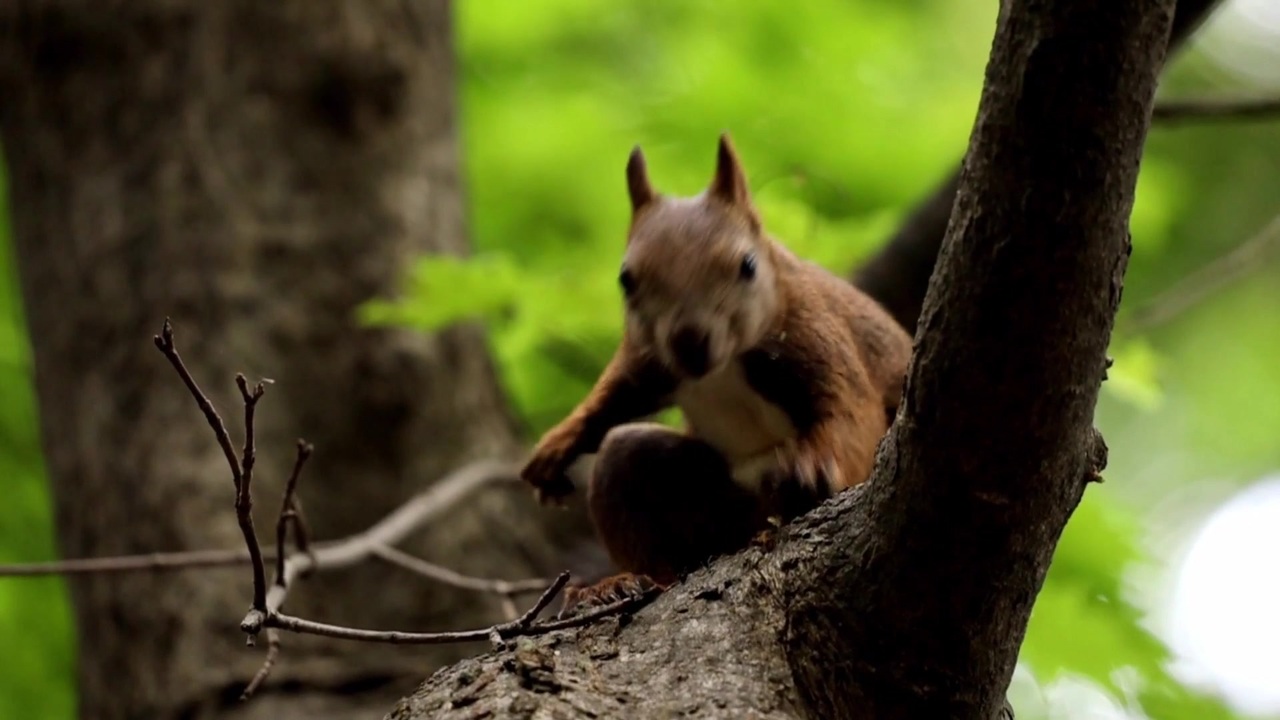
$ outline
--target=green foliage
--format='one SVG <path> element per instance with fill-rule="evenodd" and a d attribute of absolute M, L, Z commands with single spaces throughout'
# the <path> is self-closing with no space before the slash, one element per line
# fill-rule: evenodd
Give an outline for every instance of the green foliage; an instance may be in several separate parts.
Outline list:
<path fill-rule="evenodd" d="M 1104 386 L 1105 390 L 1143 410 L 1151 411 L 1159 407 L 1162 397 L 1158 376 L 1160 361 L 1159 357 L 1146 338 L 1138 337 L 1122 341 L 1117 345 L 1113 344 L 1112 357 L 1114 362 L 1108 373 L 1108 379 Z"/>
<path fill-rule="evenodd" d="M 56 559 L 53 543 L 51 505 L 39 442 L 35 400 L 31 382 L 31 363 L 8 236 L 7 187 L 0 167 L 0 473 L 5 489 L 4 509 L 0 516 L 0 563 Z M 53 720 L 75 717 L 73 637 L 64 581 L 59 578 L 0 579 L 0 646 L 19 650 L 0 660 L 0 718 L 38 717 Z"/>

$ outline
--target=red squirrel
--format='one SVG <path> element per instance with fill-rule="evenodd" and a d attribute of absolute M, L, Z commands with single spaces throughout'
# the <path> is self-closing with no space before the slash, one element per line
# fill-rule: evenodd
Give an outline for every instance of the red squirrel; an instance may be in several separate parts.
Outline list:
<path fill-rule="evenodd" d="M 793 254 L 765 232 L 729 135 L 720 136 L 715 174 L 708 188 L 694 197 L 669 197 L 653 190 L 640 147 L 633 148 L 625 170 L 632 215 L 618 283 L 625 298 L 625 329 L 619 346 L 587 397 L 564 420 L 543 435 L 520 474 L 544 502 L 558 502 L 575 490 L 565 471 L 583 454 L 597 453 L 587 492 L 587 508 L 601 542 L 622 573 L 578 592 L 575 604 L 623 595 L 648 586 L 666 588 L 715 557 L 742 549 L 769 526 L 770 518 L 793 519 L 833 494 L 868 479 L 877 447 L 897 412 L 911 349 L 911 337 L 880 305 L 848 282 Z M 678 405 L 686 421 L 683 432 L 639 419 Z"/>

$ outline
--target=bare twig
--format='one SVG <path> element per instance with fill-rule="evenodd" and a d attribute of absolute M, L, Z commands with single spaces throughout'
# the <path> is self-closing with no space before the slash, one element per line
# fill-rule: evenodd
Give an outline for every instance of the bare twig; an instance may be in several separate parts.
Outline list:
<path fill-rule="evenodd" d="M 287 481 L 276 526 L 277 546 L 285 549 L 287 545 L 287 530 L 291 521 L 296 515 L 294 508 L 297 484 L 303 466 L 313 451 L 313 447 L 303 439 L 299 439 L 294 467 Z M 268 645 L 267 653 L 259 670 L 242 692 L 241 701 L 248 701 L 269 676 L 279 656 L 281 643 L 278 630 L 272 628 L 267 631 Z M 284 582 L 285 572 L 286 553 L 282 552 L 277 555 L 276 570 L 272 585 L 280 585 Z M 241 390 L 247 401 L 248 396 L 241 381 Z M 247 480 L 244 485 L 248 486 Z"/>
<path fill-rule="evenodd" d="M 1211 295 L 1246 275 L 1268 260 L 1280 244 L 1280 214 L 1269 222 L 1261 231 L 1233 249 L 1187 276 L 1137 309 L 1121 327 L 1125 333 L 1138 334 L 1168 322 L 1191 308 Z"/>
<path fill-rule="evenodd" d="M 281 644 L 279 631 L 273 628 L 267 631 L 268 645 L 267 653 L 259 670 L 243 690 L 239 700 L 243 701 L 250 699 L 260 686 L 265 682 L 279 657 Z"/>
<path fill-rule="evenodd" d="M 1262 119 L 1280 115 L 1280 98 L 1266 98 L 1202 99 L 1185 99 L 1162 101 L 1155 105 L 1152 112 L 1153 123 L 1170 124 L 1181 121 L 1208 120 L 1212 119 L 1233 120 Z"/>
<path fill-rule="evenodd" d="M 252 637 L 265 628 L 268 636 L 268 652 L 262 666 L 241 696 L 242 701 L 249 699 L 270 673 L 279 655 L 278 629 L 294 630 L 293 624 L 303 627 L 337 627 L 290 617 L 280 625 L 276 619 L 294 580 L 318 569 L 335 569 L 355 564 L 374 556 L 384 558 L 399 566 L 462 588 L 501 593 L 507 602 L 513 593 L 542 589 L 546 581 L 519 581 L 511 582 L 470 578 L 418 559 L 390 547 L 481 486 L 499 480 L 515 478 L 515 469 L 504 464 L 483 462 L 462 468 L 411 500 L 363 533 L 352 536 L 343 541 L 314 550 L 299 549 L 300 553 L 277 560 L 276 576 L 266 598 L 265 609 L 251 608 L 240 627 Z M 286 486 L 277 527 L 277 545 L 284 548 L 287 523 L 292 516 L 296 521 L 296 485 L 303 465 L 312 452 L 311 446 L 300 439 L 293 472 Z M 551 601 L 544 596 L 535 607 L 534 614 Z M 557 592 L 564 584 L 557 579 Z M 482 631 L 488 636 L 491 630 Z"/>
<path fill-rule="evenodd" d="M 162 334 L 154 337 L 154 343 L 174 367 L 210 424 L 230 466 L 236 491 L 236 507 L 238 522 L 244 537 L 253 572 L 254 588 L 254 608 L 265 608 L 265 577 L 261 549 L 258 543 L 250 514 L 251 504 L 249 500 L 249 478 L 236 456 L 224 423 L 208 398 L 200 389 L 183 362 L 176 348 L 171 322 L 167 317 L 162 327 Z M 263 387 L 260 382 L 255 390 L 255 396 L 250 396 L 245 389 L 243 376 L 237 374 L 237 382 L 245 398 L 246 414 L 246 441 L 245 448 L 246 464 L 252 468 L 252 422 L 253 406 L 262 395 Z"/>
<path fill-rule="evenodd" d="M 287 541 L 287 530 L 291 520 L 296 520 L 297 515 L 295 507 L 296 489 L 302 468 L 313 451 L 313 446 L 300 438 L 297 442 L 297 452 L 294 466 L 286 485 L 282 500 L 276 531 L 278 547 L 285 548 Z M 275 577 L 273 581 L 273 585 L 279 585 L 284 582 L 285 574 L 286 553 L 280 553 L 277 557 Z"/>
<path fill-rule="evenodd" d="M 422 576 L 459 588 L 468 589 L 508 596 L 540 591 L 547 587 L 548 581 L 540 578 L 511 581 L 467 576 L 439 565 L 421 559 L 390 546 L 378 545 L 371 548 L 372 554 L 381 559 Z"/>
<path fill-rule="evenodd" d="M 373 555 L 373 546 L 389 547 L 400 542 L 472 492 L 490 483 L 516 482 L 515 467 L 495 461 L 481 461 L 455 470 L 430 488 L 411 499 L 368 530 L 342 539 L 318 542 L 306 553 L 299 538 L 294 538 L 304 556 L 295 561 L 303 567 L 285 571 L 291 579 L 318 568 L 333 569 L 351 566 Z M 147 571 L 167 571 L 240 566 L 252 562 L 248 550 L 241 548 L 188 551 L 0 565 L 0 575 L 13 577 Z M 278 547 L 267 547 L 260 550 L 264 558 L 276 561 Z M 529 579 L 513 582 L 513 592 L 524 593 Z M 483 589 L 474 585 L 458 585 L 465 588 Z M 367 538 L 372 532 L 376 535 L 373 542 Z M 295 496 L 295 513 L 298 501 Z"/>
<path fill-rule="evenodd" d="M 170 318 L 165 318 L 161 335 L 153 337 L 155 345 L 171 363 L 195 400 L 215 434 L 219 445 L 225 456 L 232 473 L 234 485 L 238 493 L 241 482 L 241 468 L 224 423 L 206 396 L 199 387 L 181 359 L 174 343 L 174 337 Z"/>
<path fill-rule="evenodd" d="M 353 566 L 373 556 L 375 547 L 396 545 L 413 532 L 434 519 L 478 488 L 499 481 L 518 482 L 517 468 L 509 463 L 485 460 L 472 463 L 453 472 L 391 513 L 364 532 L 316 550 L 313 555 L 293 555 L 286 559 L 283 584 L 274 585 L 267 591 L 266 613 L 252 608 L 240 625 L 248 632 L 255 632 L 260 628 L 268 613 L 276 613 L 283 604 L 293 580 L 314 569 L 332 570 Z"/>
<path fill-rule="evenodd" d="M 257 403 L 265 393 L 264 382 L 258 382 L 251 393 L 248 389 L 244 374 L 237 373 L 235 377 L 236 384 L 241 393 L 244 406 L 245 436 L 241 466 L 241 480 L 236 497 L 235 505 L 236 517 L 248 544 L 253 572 L 253 609 L 265 609 L 266 593 L 265 569 L 260 552 L 255 553 L 253 547 L 257 543 L 252 516 L 252 501 L 251 486 L 255 462 L 255 429 L 254 422 Z M 284 548 L 282 542 L 279 547 Z"/>
<path fill-rule="evenodd" d="M 293 499 L 291 519 L 291 523 L 294 535 L 294 543 L 298 551 L 310 555 L 314 554 L 311 548 L 309 527 L 303 509 L 301 498 L 295 495 Z"/>
<path fill-rule="evenodd" d="M 661 591 L 655 587 L 576 616 L 534 624 L 525 620 L 541 610 L 538 606 L 517 620 L 482 629 L 433 633 L 420 633 L 396 631 L 377 631 L 346 627 L 316 622 L 274 612 L 264 620 L 264 626 L 305 634 L 311 634 L 340 639 L 393 644 L 446 644 L 477 641 L 496 638 L 503 640 L 524 636 L 534 636 L 590 624 L 600 618 L 637 608 L 656 597 Z M 558 588 L 553 585 L 544 597 L 548 605 L 562 587 Z"/>
<path fill-rule="evenodd" d="M 656 586 L 648 588 L 641 592 L 598 607 L 584 613 L 531 626 L 520 634 L 526 636 L 538 635 L 569 628 L 583 626 L 603 617 L 609 616 L 625 610 L 636 608 L 648 602 L 664 591 Z"/>
<path fill-rule="evenodd" d="M 413 633 L 347 628 L 290 616 L 280 613 L 293 580 L 310 570 L 340 568 L 375 556 L 427 576 L 463 588 L 494 592 L 502 596 L 509 616 L 514 613 L 513 594 L 540 588 L 542 581 L 505 581 L 468 577 L 394 550 L 393 545 L 478 487 L 498 479 L 515 477 L 515 468 L 506 463 L 476 463 L 458 471 L 416 497 L 361 534 L 310 553 L 306 539 L 299 543 L 304 552 L 287 554 L 288 528 L 292 523 L 305 536 L 305 523 L 299 515 L 296 492 L 301 470 L 313 448 L 299 439 L 296 460 L 282 497 L 276 528 L 277 551 L 274 582 L 267 590 L 262 555 L 252 524 L 252 480 L 255 461 L 255 409 L 266 388 L 261 381 L 251 391 L 242 373 L 235 376 L 245 407 L 245 438 L 242 458 L 237 462 L 224 425 L 181 361 L 173 343 L 171 327 L 167 319 L 162 334 L 155 343 L 170 360 L 207 417 L 232 467 L 235 484 L 235 512 L 243 534 L 254 577 L 254 603 L 240 625 L 251 643 L 265 629 L 268 635 L 268 651 L 263 663 L 240 697 L 248 700 L 269 676 L 280 655 L 279 630 L 390 643 L 437 644 L 489 639 L 501 648 L 507 638 L 523 635 L 534 635 L 588 623 L 598 617 L 635 606 L 653 596 L 652 592 L 624 599 L 581 616 L 535 625 L 536 618 L 559 595 L 569 581 L 569 572 L 560 573 L 528 611 L 518 617 L 484 629 L 437 633 Z"/>
<path fill-rule="evenodd" d="M 518 611 L 515 602 L 511 595 L 502 595 L 500 599 L 502 613 L 504 618 L 508 620 L 514 620 L 518 615 Z"/>
<path fill-rule="evenodd" d="M 236 567 L 250 562 L 250 557 L 246 548 L 231 550 L 204 550 L 93 558 L 81 558 L 56 561 L 0 565 L 0 577 L 14 577 L 88 574 L 149 571 L 167 571 L 193 569 Z M 261 549 L 265 557 L 275 558 L 276 548 Z"/>
<path fill-rule="evenodd" d="M 536 618 L 538 614 L 544 610 L 564 588 L 569 583 L 570 573 L 566 571 L 560 574 L 547 588 L 532 607 L 523 615 L 512 623 L 505 626 L 498 626 L 501 635 L 501 628 L 510 626 L 523 629 L 529 627 Z"/>

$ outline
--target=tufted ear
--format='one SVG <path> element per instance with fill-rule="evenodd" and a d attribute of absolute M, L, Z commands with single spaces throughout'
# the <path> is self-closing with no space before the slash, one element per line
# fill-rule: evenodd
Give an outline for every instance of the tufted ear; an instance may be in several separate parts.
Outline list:
<path fill-rule="evenodd" d="M 727 132 L 720 135 L 715 175 L 709 188 L 710 194 L 730 204 L 748 208 L 752 205 L 746 178 Z"/>
<path fill-rule="evenodd" d="M 640 148 L 637 144 L 632 150 L 626 168 L 626 173 L 628 189 L 633 215 L 643 207 L 656 199 L 656 194 L 651 185 L 647 173 L 646 161 Z"/>

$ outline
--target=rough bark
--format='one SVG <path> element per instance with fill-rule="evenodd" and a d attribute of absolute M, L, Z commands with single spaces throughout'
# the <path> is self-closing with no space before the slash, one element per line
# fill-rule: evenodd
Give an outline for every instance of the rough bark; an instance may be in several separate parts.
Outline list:
<path fill-rule="evenodd" d="M 441 0 L 359 3 L 139 0 L 127 3 L 27 1 L 0 3 L 0 127 L 9 168 L 16 250 L 34 354 L 43 439 L 54 494 L 60 553 L 74 557 L 238 546 L 229 472 L 199 411 L 150 341 L 166 316 L 173 316 L 182 353 L 238 437 L 241 412 L 232 376 L 276 378 L 258 412 L 258 526 L 266 530 L 299 435 L 316 444 L 301 492 L 319 540 L 358 531 L 455 466 L 475 458 L 513 455 L 517 441 L 480 332 L 468 327 L 434 336 L 358 327 L 352 309 L 367 298 L 393 293 L 401 270 L 417 253 L 466 251 L 457 151 L 449 6 Z M 183 574 L 78 576 L 69 582 L 79 636 L 79 701 L 83 717 L 378 717 L 435 666 L 474 651 L 473 647 L 393 648 L 289 636 L 271 680 L 254 702 L 240 707 L 235 698 L 262 658 L 262 649 L 246 650 L 236 627 L 250 599 L 246 569 Z M 431 585 L 376 563 L 336 576 L 310 578 L 291 595 L 290 612 L 371 628 L 451 629 L 499 620 L 497 600 Z M 478 498 L 417 540 L 409 550 L 474 574 L 520 577 L 552 569 L 556 555 L 541 512 L 521 490 Z M 555 514 L 564 538 L 581 528 Z"/>
<path fill-rule="evenodd" d="M 883 304 L 897 320 L 914 334 L 940 248 L 947 232 L 957 191 L 961 169 L 957 166 L 936 189 L 915 207 L 895 234 L 874 256 L 855 271 L 852 281 Z M 1170 56 L 1182 46 L 1221 0 L 1178 0 L 1168 45 Z"/>
<path fill-rule="evenodd" d="M 753 549 L 713 564 L 625 622 L 523 642 L 516 650 L 492 653 L 440 671 L 390 714 L 390 718 L 545 717 L 995 718 L 1000 712 L 1030 612 L 1064 525 L 1105 460 L 1106 448 L 1091 423 L 1129 250 L 1127 224 L 1155 88 L 1173 18 L 1174 0 L 1134 3 L 1088 0 L 1072 3 L 1008 0 L 1002 5 L 975 130 L 959 179 L 956 209 L 926 300 L 902 410 L 881 451 L 870 483 L 837 496 L 783 531 L 772 552 Z"/>

